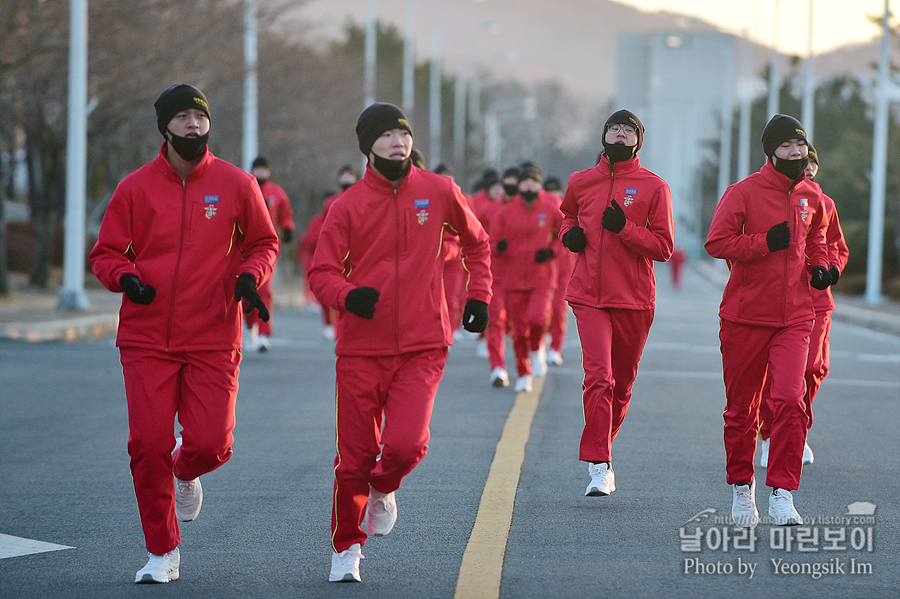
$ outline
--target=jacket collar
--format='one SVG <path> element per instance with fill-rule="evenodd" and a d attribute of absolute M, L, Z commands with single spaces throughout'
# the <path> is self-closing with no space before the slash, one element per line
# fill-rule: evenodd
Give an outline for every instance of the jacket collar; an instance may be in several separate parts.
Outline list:
<path fill-rule="evenodd" d="M 394 187 L 393 183 L 389 181 L 381 175 L 376 172 L 368 163 L 363 178 L 365 183 L 376 190 L 389 193 L 393 193 Z M 419 175 L 417 174 L 418 168 L 414 165 L 410 164 L 408 172 L 399 182 L 397 188 L 398 192 L 416 179 Z"/>
<path fill-rule="evenodd" d="M 615 166 L 615 174 L 620 175 L 626 173 L 633 173 L 640 169 L 640 159 L 636 154 L 631 160 L 617 162 Z M 603 152 L 600 161 L 595 168 L 603 175 L 608 177 L 612 175 L 613 171 L 611 165 L 605 152 Z"/>
<path fill-rule="evenodd" d="M 158 167 L 166 177 L 176 181 L 181 182 L 181 178 L 169 162 L 166 156 L 167 147 L 167 143 L 165 140 L 161 145 L 159 153 L 155 161 Z M 215 158 L 207 146 L 206 151 L 201 159 L 188 176 L 187 182 L 203 175 L 209 169 Z"/>

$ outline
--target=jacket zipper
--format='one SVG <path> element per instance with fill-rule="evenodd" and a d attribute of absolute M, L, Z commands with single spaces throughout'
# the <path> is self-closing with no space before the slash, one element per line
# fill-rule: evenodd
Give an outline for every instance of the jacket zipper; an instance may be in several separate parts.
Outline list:
<path fill-rule="evenodd" d="M 788 265 L 789 257 L 788 255 L 789 249 L 784 252 L 783 267 L 783 296 L 782 327 L 784 327 L 786 322 L 787 299 L 788 279 Z M 789 230 L 791 230 L 791 237 L 793 237 L 794 222 L 792 217 L 791 202 L 792 189 L 789 189 L 787 193 L 787 220 L 789 224 Z"/>
<path fill-rule="evenodd" d="M 402 250 L 403 234 L 403 229 L 399 206 L 398 190 L 395 186 L 393 192 L 394 197 L 395 219 L 397 231 L 396 242 L 395 265 L 394 322 L 396 353 L 400 354 L 400 328 L 399 324 L 400 320 L 399 314 L 400 306 L 400 255 Z"/>
<path fill-rule="evenodd" d="M 601 225 L 600 238 L 600 243 L 598 243 L 598 289 L 597 304 L 595 307 L 599 308 L 601 301 L 601 285 L 602 257 L 603 253 L 602 249 L 603 245 L 602 238 L 609 233 Z M 606 202 L 606 206 L 610 206 L 615 182 L 615 169 L 613 164 L 611 164 L 611 181 Z"/>
<path fill-rule="evenodd" d="M 181 232 L 179 242 L 179 248 L 173 273 L 172 290 L 167 321 L 166 344 L 166 352 L 170 351 L 171 336 L 172 332 L 174 317 L 174 311 L 176 299 L 176 293 L 179 269 L 183 252 L 186 222 L 187 202 L 186 185 L 186 181 L 182 180 L 183 193 L 182 198 L 182 207 Z"/>

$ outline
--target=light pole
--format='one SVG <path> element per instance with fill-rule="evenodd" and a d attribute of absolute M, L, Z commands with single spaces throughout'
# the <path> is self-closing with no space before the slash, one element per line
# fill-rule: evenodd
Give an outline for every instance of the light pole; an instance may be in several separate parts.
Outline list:
<path fill-rule="evenodd" d="M 889 61 L 889 41 L 891 36 L 889 0 L 885 0 L 885 7 L 882 23 L 883 34 L 878 74 L 873 146 L 867 265 L 865 302 L 873 305 L 882 303 L 881 286 L 883 251 L 886 163 L 888 119 L 887 102 L 887 85 Z"/>
<path fill-rule="evenodd" d="M 84 292 L 85 228 L 87 133 L 86 129 L 87 111 L 87 41 L 88 15 L 87 0 L 70 0 L 70 33 L 66 173 L 66 203 L 63 284 L 58 306 L 60 310 L 75 311 L 87 311 L 90 305 Z"/>
<path fill-rule="evenodd" d="M 441 42 L 443 38 L 452 35 L 462 35 L 475 31 L 486 31 L 497 32 L 499 28 L 499 22 L 492 20 L 476 25 L 464 25 L 454 28 L 433 32 L 431 39 L 431 52 L 429 98 L 429 154 L 425 159 L 436 165 L 441 162 L 441 144 L 442 130 L 441 101 L 442 97 L 441 88 Z"/>
<path fill-rule="evenodd" d="M 245 23 L 244 46 L 245 69 L 243 129 L 243 170 L 250 171 L 252 162 L 258 151 L 258 83 L 257 60 L 257 30 L 255 0 L 245 0 Z"/>
<path fill-rule="evenodd" d="M 779 112 L 779 98 L 780 86 L 779 63 L 780 56 L 777 48 L 778 38 L 778 20 L 779 0 L 774 0 L 774 30 L 770 62 L 768 100 L 767 109 L 768 113 L 766 119 L 770 118 Z"/>
<path fill-rule="evenodd" d="M 811 142 L 813 141 L 814 127 L 814 111 L 815 105 L 814 101 L 815 87 L 814 62 L 813 41 L 813 10 L 814 0 L 809 0 L 808 31 L 808 54 L 807 54 L 803 96 L 802 100 L 801 119 L 807 135 L 807 139 Z"/>

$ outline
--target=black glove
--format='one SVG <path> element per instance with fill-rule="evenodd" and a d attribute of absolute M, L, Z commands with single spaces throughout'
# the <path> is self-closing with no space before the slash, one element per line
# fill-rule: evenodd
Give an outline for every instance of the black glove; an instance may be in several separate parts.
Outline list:
<path fill-rule="evenodd" d="M 497 243 L 497 251 L 502 253 L 506 251 L 508 247 L 508 243 L 506 239 L 500 239 Z"/>
<path fill-rule="evenodd" d="M 790 243 L 790 229 L 786 220 L 770 228 L 766 235 L 766 240 L 769 251 L 774 252 L 784 250 L 788 248 Z"/>
<path fill-rule="evenodd" d="M 150 285 L 144 286 L 136 275 L 132 273 L 127 273 L 120 276 L 119 283 L 128 299 L 133 303 L 145 305 L 150 304 L 153 300 L 156 294 L 156 289 Z"/>
<path fill-rule="evenodd" d="M 565 233 L 562 240 L 564 245 L 573 253 L 579 253 L 584 251 L 586 247 L 586 238 L 583 227 L 575 226 Z"/>
<path fill-rule="evenodd" d="M 249 273 L 242 273 L 238 278 L 235 289 L 235 294 L 234 298 L 236 302 L 240 302 L 242 298 L 247 300 L 247 306 L 243 312 L 248 313 L 255 309 L 258 311 L 259 318 L 264 322 L 268 322 L 270 316 L 267 308 L 257 290 L 255 276 Z"/>
<path fill-rule="evenodd" d="M 345 307 L 352 313 L 360 317 L 370 320 L 374 318 L 375 306 L 380 296 L 380 292 L 374 288 L 368 287 L 356 287 L 347 294 L 345 301 Z"/>
<path fill-rule="evenodd" d="M 832 264 L 828 270 L 828 271 L 831 276 L 831 285 L 832 287 L 837 284 L 841 274 L 840 270 L 838 269 L 836 265 Z"/>
<path fill-rule="evenodd" d="M 470 299 L 465 303 L 463 318 L 463 326 L 467 331 L 479 333 L 484 331 L 487 326 L 489 318 L 488 313 L 488 305 L 484 302 L 478 300 Z"/>
<path fill-rule="evenodd" d="M 537 250 L 535 259 L 536 263 L 542 263 L 547 261 L 554 257 L 554 253 L 552 249 L 548 248 L 544 248 Z"/>
<path fill-rule="evenodd" d="M 819 290 L 826 290 L 832 283 L 832 279 L 828 270 L 822 266 L 816 266 L 812 268 L 811 279 L 810 285 Z"/>
<path fill-rule="evenodd" d="M 612 200 L 612 205 L 603 212 L 601 223 L 604 228 L 614 233 L 619 233 L 626 224 L 626 218 L 623 209 L 617 204 L 616 200 Z"/>
<path fill-rule="evenodd" d="M 293 230 L 291 229 L 284 229 L 282 233 L 282 239 L 285 244 L 290 243 L 293 237 Z"/>

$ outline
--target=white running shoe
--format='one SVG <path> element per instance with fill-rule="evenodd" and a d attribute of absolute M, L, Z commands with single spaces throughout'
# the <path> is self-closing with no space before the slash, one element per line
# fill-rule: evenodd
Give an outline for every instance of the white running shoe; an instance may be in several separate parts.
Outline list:
<path fill-rule="evenodd" d="M 736 527 L 745 528 L 755 528 L 759 521 L 759 516 L 755 498 L 755 491 L 756 485 L 754 480 L 748 485 L 743 485 L 733 484 L 733 493 L 732 516 Z"/>
<path fill-rule="evenodd" d="M 497 387 L 509 387 L 509 379 L 508 372 L 503 367 L 497 367 L 492 370 L 490 375 L 490 379 L 492 386 Z"/>
<path fill-rule="evenodd" d="M 476 357 L 485 359 L 489 358 L 489 354 L 487 345 L 486 340 L 482 338 L 478 343 L 476 349 Z"/>
<path fill-rule="evenodd" d="M 529 353 L 529 359 L 531 364 L 533 376 L 545 376 L 547 372 L 547 352 L 545 346 L 542 345 L 538 350 Z"/>
<path fill-rule="evenodd" d="M 380 537 L 388 535 L 394 527 L 397 517 L 397 506 L 394 492 L 385 494 L 378 491 L 370 486 L 366 512 L 366 527 L 369 534 L 376 537 Z"/>
<path fill-rule="evenodd" d="M 330 325 L 326 325 L 323 329 L 322 333 L 324 338 L 330 341 L 334 341 L 336 337 L 335 334 L 335 330 L 334 326 Z"/>
<path fill-rule="evenodd" d="M 203 497 L 202 487 L 199 478 L 188 481 L 183 481 L 175 477 L 176 495 L 175 511 L 178 519 L 183 522 L 187 522 L 195 520 L 199 514 L 201 509 Z"/>
<path fill-rule="evenodd" d="M 518 378 L 515 387 L 515 392 L 522 392 L 531 393 L 533 390 L 533 378 L 531 374 L 527 374 Z"/>
<path fill-rule="evenodd" d="M 264 353 L 268 351 L 271 347 L 269 339 L 267 335 L 259 335 L 257 343 L 257 349 L 260 353 Z"/>
<path fill-rule="evenodd" d="M 331 582 L 361 582 L 359 570 L 360 559 L 364 559 L 361 549 L 360 544 L 357 543 L 352 545 L 346 550 L 339 553 L 333 553 L 332 558 L 332 565 L 329 580 Z"/>
<path fill-rule="evenodd" d="M 167 583 L 178 579 L 180 575 L 179 571 L 180 561 L 180 555 L 179 548 L 177 547 L 170 552 L 160 555 L 148 553 L 149 559 L 146 565 L 136 573 L 135 579 L 135 583 Z"/>
<path fill-rule="evenodd" d="M 804 446 L 802 462 L 804 465 L 808 464 L 812 464 L 814 461 L 814 456 L 813 452 L 808 443 L 805 443 Z"/>
<path fill-rule="evenodd" d="M 588 472 L 591 477 L 591 483 L 586 487 L 585 496 L 607 496 L 616 490 L 615 483 L 615 475 L 609 464 L 605 463 L 596 464 L 588 462 Z"/>
<path fill-rule="evenodd" d="M 794 506 L 791 492 L 785 489 L 775 488 L 769 498 L 769 503 L 768 514 L 773 518 L 776 525 L 785 526 L 802 525 L 803 521 Z"/>
<path fill-rule="evenodd" d="M 760 455 L 760 461 L 759 463 L 761 467 L 767 468 L 768 457 L 769 451 L 770 439 L 765 439 L 760 441 L 760 446 L 761 450 Z"/>
<path fill-rule="evenodd" d="M 560 352 L 553 349 L 549 349 L 547 353 L 547 362 L 551 365 L 559 366 L 563 365 L 563 360 Z"/>

